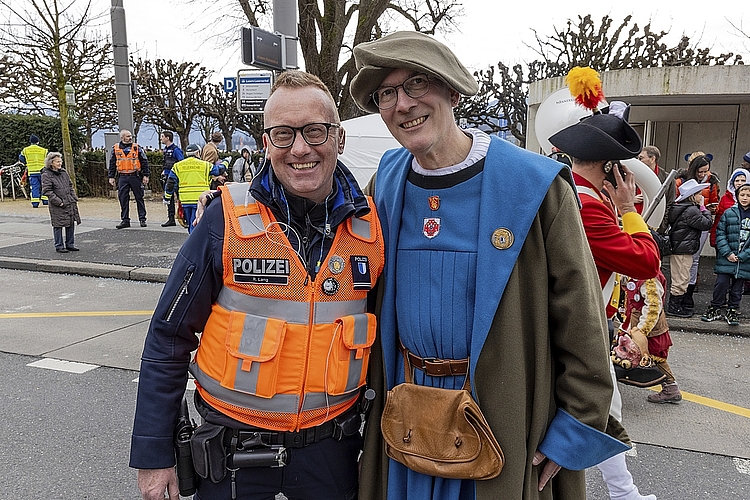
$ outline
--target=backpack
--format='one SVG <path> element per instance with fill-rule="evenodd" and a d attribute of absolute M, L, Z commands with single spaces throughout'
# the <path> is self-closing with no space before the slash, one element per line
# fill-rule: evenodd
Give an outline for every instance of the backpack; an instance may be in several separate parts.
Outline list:
<path fill-rule="evenodd" d="M 666 227 L 663 233 L 659 233 L 657 230 L 649 228 L 652 236 L 656 243 L 659 250 L 662 261 L 666 257 L 670 255 L 672 250 L 671 245 L 671 240 L 670 236 L 671 224 Z"/>

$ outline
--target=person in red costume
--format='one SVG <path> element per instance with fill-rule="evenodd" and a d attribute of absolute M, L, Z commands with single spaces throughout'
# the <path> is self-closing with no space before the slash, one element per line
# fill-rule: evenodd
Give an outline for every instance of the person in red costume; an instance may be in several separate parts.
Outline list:
<path fill-rule="evenodd" d="M 639 279 L 655 278 L 660 268 L 660 254 L 646 223 L 635 208 L 636 185 L 633 173 L 618 161 L 636 157 L 641 150 L 642 142 L 636 131 L 626 122 L 628 107 L 617 107 L 622 110 L 622 116 L 598 113 L 564 129 L 549 138 L 551 144 L 571 157 L 574 181 L 581 201 L 581 216 L 586 236 L 597 268 L 609 319 L 616 311 L 609 304 L 616 273 Z M 644 496 L 640 494 L 627 467 L 624 454 L 619 454 L 597 465 L 607 485 L 612 500 L 657 500 L 653 495 Z M 622 402 L 616 383 L 609 415 L 622 421 Z M 622 229 L 618 223 L 618 214 L 621 218 Z"/>

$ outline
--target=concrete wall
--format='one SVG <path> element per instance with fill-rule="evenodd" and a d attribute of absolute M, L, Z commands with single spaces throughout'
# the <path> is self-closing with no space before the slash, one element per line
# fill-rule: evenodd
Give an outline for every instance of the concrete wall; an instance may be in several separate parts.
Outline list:
<path fill-rule="evenodd" d="M 698 149 L 714 155 L 714 170 L 724 179 L 740 162 L 743 154 L 750 151 L 750 66 L 702 66 L 634 69 L 605 72 L 601 74 L 603 88 L 608 101 L 622 100 L 631 104 L 630 122 L 643 136 L 646 144 L 654 144 L 661 149 L 664 156 L 662 164 L 669 169 L 684 166 L 684 155 Z M 565 86 L 563 76 L 532 83 L 529 88 L 527 149 L 541 151 L 534 130 L 537 109 L 546 96 Z"/>

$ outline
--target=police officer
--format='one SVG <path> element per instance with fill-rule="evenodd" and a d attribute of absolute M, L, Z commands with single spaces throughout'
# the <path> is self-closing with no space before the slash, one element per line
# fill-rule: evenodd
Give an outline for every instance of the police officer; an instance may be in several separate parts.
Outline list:
<path fill-rule="evenodd" d="M 173 141 L 174 136 L 172 131 L 166 130 L 160 134 L 160 142 L 164 145 L 163 154 L 162 184 L 162 188 L 165 189 L 169 175 L 174 164 L 184 159 L 184 155 L 182 151 Z M 168 217 L 167 221 L 161 224 L 162 227 L 166 227 L 175 226 L 175 207 L 174 198 L 170 198 L 167 207 Z"/>
<path fill-rule="evenodd" d="M 19 155 L 19 160 L 26 165 L 31 189 L 31 203 L 33 208 L 39 208 L 40 199 L 45 207 L 48 203 L 47 197 L 41 195 L 41 173 L 48 150 L 38 145 L 39 141 L 38 136 L 32 134 L 29 139 L 30 145 L 25 147 Z"/>
<path fill-rule="evenodd" d="M 129 206 L 130 190 L 134 193 L 141 227 L 146 227 L 146 209 L 144 199 L 144 190 L 149 180 L 150 171 L 148 161 L 145 152 L 138 144 L 134 143 L 132 133 L 123 129 L 120 133 L 120 142 L 114 145 L 109 164 L 108 175 L 110 184 L 115 187 L 115 176 L 118 175 L 118 196 L 121 207 L 121 223 L 115 227 L 119 229 L 130 227 Z"/>
<path fill-rule="evenodd" d="M 206 500 L 272 498 L 280 492 L 294 499 L 345 499 L 357 496 L 360 412 L 359 404 L 376 327 L 374 316 L 368 312 L 367 295 L 383 268 L 384 251 L 379 222 L 371 199 L 364 196 L 352 174 L 336 157 L 344 150 L 345 137 L 333 97 L 319 78 L 300 71 L 286 71 L 277 78 L 264 111 L 266 160 L 253 182 L 227 185 L 208 208 L 177 256 L 150 325 L 143 352 L 129 465 L 138 469 L 138 484 L 144 499 L 178 499 L 173 434 L 189 370 L 196 379 L 195 405 L 204 420 L 192 439 L 193 459 L 198 477 L 197 496 Z"/>

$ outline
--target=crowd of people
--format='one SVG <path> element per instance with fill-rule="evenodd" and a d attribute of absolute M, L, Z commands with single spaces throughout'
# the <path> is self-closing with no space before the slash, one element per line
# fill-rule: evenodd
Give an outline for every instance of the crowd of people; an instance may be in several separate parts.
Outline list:
<path fill-rule="evenodd" d="M 750 279 L 750 174 L 747 163 L 733 172 L 722 199 L 711 155 L 696 151 L 666 191 L 665 218 L 650 229 L 641 214 L 645 208 L 632 171 L 620 162 L 638 157 L 664 182 L 658 147 L 643 144 L 624 114 L 600 110 L 549 137 L 563 163 L 522 149 L 479 130 L 459 128 L 453 114 L 461 99 L 479 91 L 476 80 L 443 43 L 418 32 L 399 32 L 353 47 L 357 71 L 349 90 L 361 109 L 378 114 L 402 148 L 386 152 L 372 181 L 363 189 L 339 158 L 347 141 L 333 96 L 319 78 L 302 71 L 285 71 L 276 79 L 264 111 L 263 162 L 255 164 L 247 147 L 232 165 L 220 153 L 221 134 L 215 132 L 206 146 L 177 147 L 171 131 L 162 131 L 165 227 L 181 221 L 191 234 L 178 253 L 149 326 L 142 357 L 130 458 L 143 499 L 180 498 L 174 443 L 189 373 L 195 380 L 194 404 L 202 420 L 190 439 L 194 483 L 195 499 L 262 499 L 282 493 L 289 498 L 458 500 L 499 498 L 577 500 L 586 496 L 585 468 L 598 466 L 613 500 L 656 500 L 639 492 L 627 467 L 625 452 L 630 446 L 617 382 L 662 389 L 648 396 L 651 403 L 679 403 L 682 397 L 667 359 L 672 342 L 666 316 L 692 316 L 698 259 L 706 239 L 717 249 L 716 280 L 711 306 L 700 319 L 736 324 L 744 280 Z M 49 203 L 57 252 L 74 251 L 77 200 L 59 154 L 28 147 L 22 154 L 31 172 L 43 158 L 35 204 Z M 147 226 L 143 192 L 150 174 L 148 159 L 125 129 L 112 152 L 107 176 L 118 189 L 121 211 L 120 229 L 130 227 L 129 196 L 134 193 L 141 227 Z M 496 449 L 496 455 L 463 453 L 474 445 L 468 435 L 456 435 L 457 418 L 434 419 L 436 415 L 457 415 L 455 397 L 415 401 L 418 394 L 468 395 L 483 435 L 478 446 Z M 669 235 L 669 280 L 661 271 L 663 257 L 650 231 Z M 425 430 L 388 417 L 394 413 L 435 425 Z"/>

